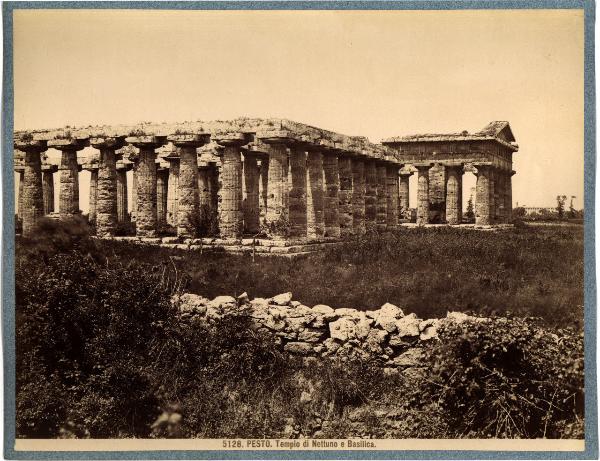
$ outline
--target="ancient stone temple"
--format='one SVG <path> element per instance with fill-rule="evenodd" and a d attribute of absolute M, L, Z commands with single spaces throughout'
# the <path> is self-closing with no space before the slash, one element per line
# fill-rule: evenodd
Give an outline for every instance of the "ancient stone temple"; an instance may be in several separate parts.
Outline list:
<path fill-rule="evenodd" d="M 462 173 L 470 170 L 477 175 L 477 224 L 510 222 L 511 198 L 512 153 L 518 150 L 508 122 L 494 122 L 475 134 L 421 135 L 390 138 L 377 145 L 362 137 L 345 135 L 287 120 L 240 118 L 232 121 L 190 122 L 175 124 L 144 124 L 133 126 L 105 126 L 63 130 L 44 130 L 15 133 L 15 171 L 20 173 L 18 207 L 24 235 L 31 235 L 37 219 L 45 214 L 66 218 L 79 213 L 79 172 L 83 169 L 90 171 L 89 218 L 99 237 L 114 237 L 120 224 L 131 222 L 135 229 L 132 237 L 150 243 L 179 243 L 204 237 L 231 243 L 260 238 L 296 245 L 337 241 L 346 237 L 371 231 L 394 231 L 409 215 L 409 176 L 418 171 L 417 224 L 437 223 L 460 224 L 462 211 Z M 50 147 L 60 151 L 60 166 L 47 162 L 46 152 Z M 54 210 L 54 173 L 59 170 L 59 210 Z M 95 153 L 85 156 L 79 152 L 91 146 Z M 128 173 L 134 188 L 128 195 Z"/>

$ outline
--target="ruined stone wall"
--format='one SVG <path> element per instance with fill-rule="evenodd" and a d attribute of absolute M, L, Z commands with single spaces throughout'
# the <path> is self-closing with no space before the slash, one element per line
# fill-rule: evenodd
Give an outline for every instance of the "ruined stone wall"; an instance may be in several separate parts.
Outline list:
<path fill-rule="evenodd" d="M 209 323 L 236 309 L 246 308 L 253 320 L 257 329 L 267 331 L 275 335 L 281 348 L 287 352 L 305 357 L 359 357 L 365 359 L 373 359 L 389 372 L 398 371 L 413 367 L 422 367 L 422 347 L 424 342 L 436 339 L 438 326 L 444 322 L 461 322 L 470 317 L 462 313 L 452 312 L 443 319 L 420 319 L 414 314 L 406 314 L 397 306 L 387 303 L 377 310 L 363 311 L 347 308 L 334 308 L 321 304 L 310 307 L 292 299 L 292 293 L 284 293 L 268 299 L 257 298 L 250 301 L 245 293 L 239 297 L 220 296 L 212 300 L 193 294 L 185 294 L 173 298 L 173 302 L 178 306 L 182 319 L 200 319 Z"/>

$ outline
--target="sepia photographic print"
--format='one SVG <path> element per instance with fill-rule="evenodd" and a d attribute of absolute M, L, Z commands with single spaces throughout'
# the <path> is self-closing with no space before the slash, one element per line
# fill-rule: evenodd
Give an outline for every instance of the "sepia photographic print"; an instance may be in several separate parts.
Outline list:
<path fill-rule="evenodd" d="M 3 321 L 5 376 L 5 456 L 9 459 L 280 458 L 543 458 L 592 459 L 598 457 L 596 404 L 594 234 L 595 117 L 593 67 L 594 2 L 538 2 L 469 2 L 187 2 L 4 2 L 3 194 Z"/>

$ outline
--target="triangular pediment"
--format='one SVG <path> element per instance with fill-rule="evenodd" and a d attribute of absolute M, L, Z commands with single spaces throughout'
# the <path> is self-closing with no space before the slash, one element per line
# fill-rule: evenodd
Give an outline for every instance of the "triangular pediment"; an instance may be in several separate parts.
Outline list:
<path fill-rule="evenodd" d="M 493 136 L 500 139 L 510 143 L 516 141 L 509 124 L 507 121 L 493 121 L 484 127 L 479 133 L 489 136 Z"/>

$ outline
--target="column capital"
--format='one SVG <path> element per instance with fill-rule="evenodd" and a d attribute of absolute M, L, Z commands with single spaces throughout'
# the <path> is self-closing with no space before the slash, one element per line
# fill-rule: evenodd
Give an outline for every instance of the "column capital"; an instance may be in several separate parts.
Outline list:
<path fill-rule="evenodd" d="M 99 136 L 90 138 L 90 142 L 91 146 L 97 149 L 101 150 L 105 149 L 116 150 L 122 148 L 125 144 L 125 136 Z"/>
<path fill-rule="evenodd" d="M 33 140 L 14 139 L 14 148 L 24 152 L 42 152 L 47 150 L 47 141 L 43 140 Z"/>
<path fill-rule="evenodd" d="M 399 176 L 405 177 L 409 177 L 413 175 L 415 172 L 411 167 L 410 165 L 402 165 L 402 166 L 399 171 Z"/>
<path fill-rule="evenodd" d="M 249 139 L 246 134 L 238 132 L 234 132 L 230 133 L 226 133 L 213 136 L 217 144 L 223 147 L 240 147 L 249 143 Z"/>
<path fill-rule="evenodd" d="M 57 171 L 58 171 L 58 165 L 53 164 L 49 163 L 43 163 L 42 166 L 42 171 L 45 172 L 53 173 Z"/>
<path fill-rule="evenodd" d="M 155 149 L 165 144 L 167 140 L 167 136 L 145 135 L 137 135 L 133 136 L 126 137 L 125 141 L 130 144 L 140 149 Z"/>
<path fill-rule="evenodd" d="M 82 169 L 88 171 L 96 171 L 99 169 L 99 165 L 96 163 L 85 163 L 81 165 Z"/>
<path fill-rule="evenodd" d="M 89 138 L 56 138 L 48 141 L 48 146 L 62 151 L 77 151 L 81 150 L 89 145 Z"/>
<path fill-rule="evenodd" d="M 130 160 L 122 159 L 124 160 L 119 160 L 116 162 L 116 166 L 117 170 L 123 170 L 127 171 L 131 170 L 133 166 L 133 162 L 129 161 Z"/>
<path fill-rule="evenodd" d="M 167 140 L 173 143 L 177 147 L 190 147 L 197 148 L 202 146 L 210 142 L 211 134 L 202 132 L 204 133 L 176 133 L 168 136 Z"/>

